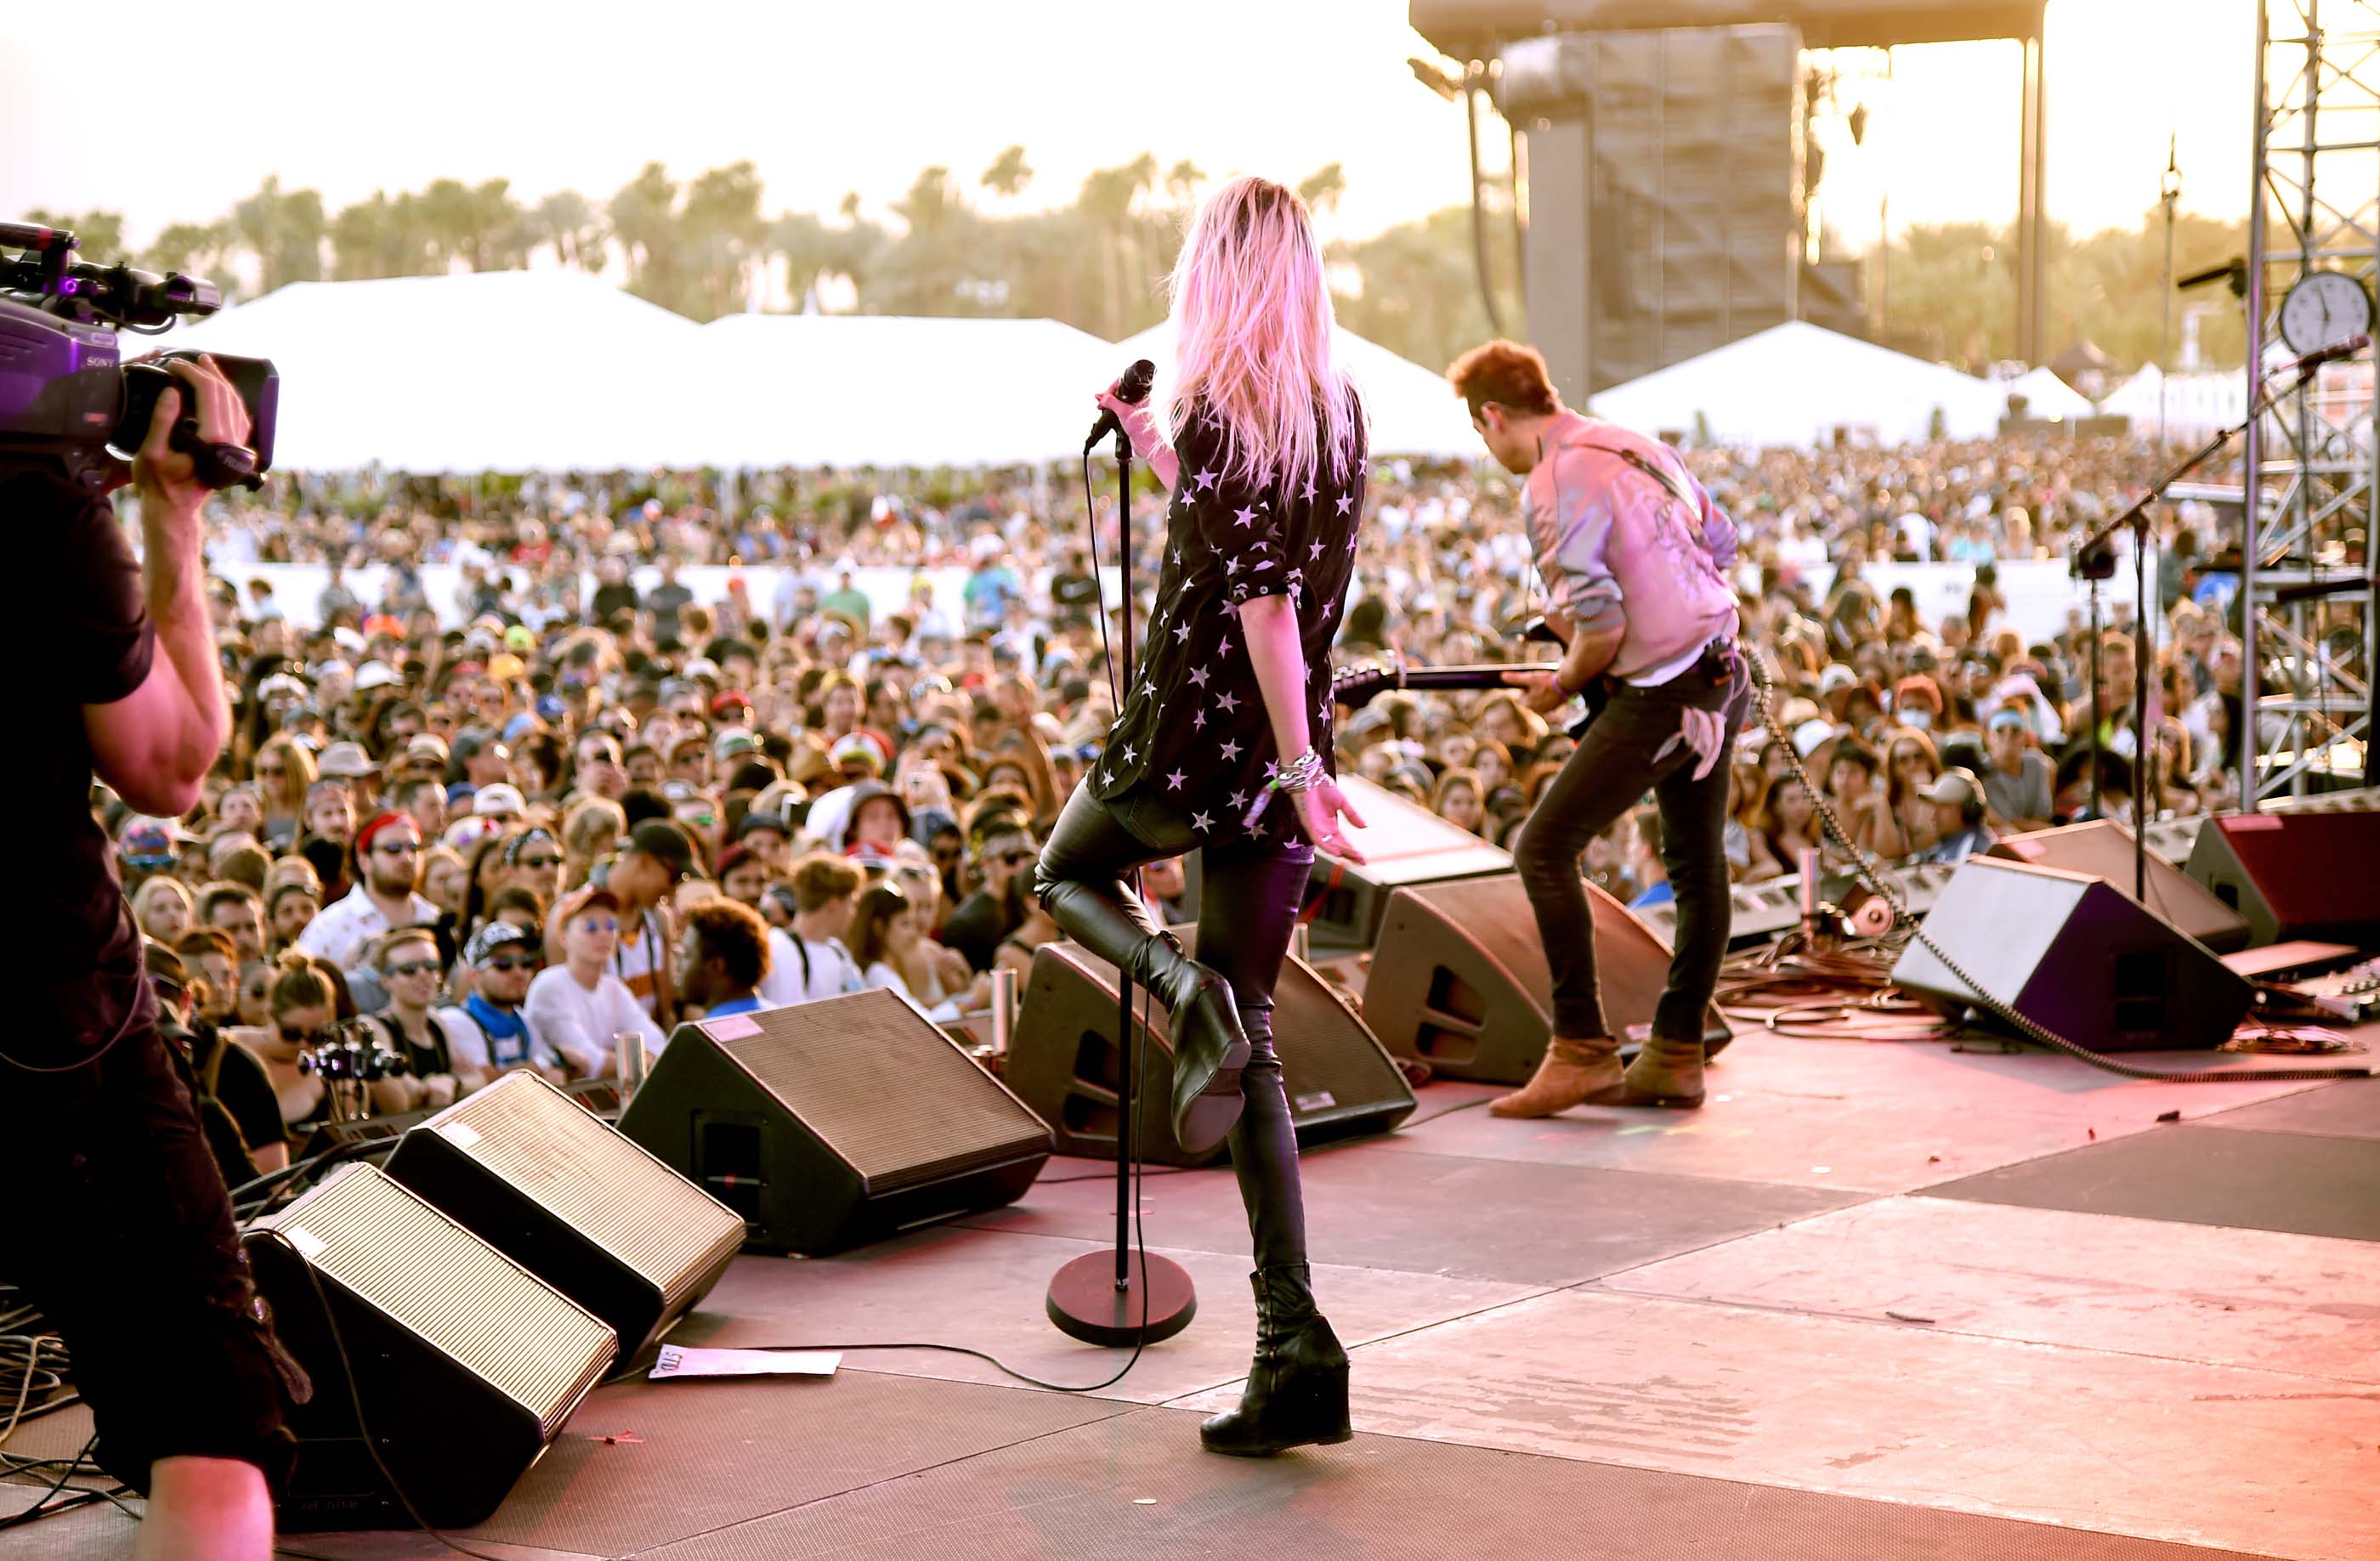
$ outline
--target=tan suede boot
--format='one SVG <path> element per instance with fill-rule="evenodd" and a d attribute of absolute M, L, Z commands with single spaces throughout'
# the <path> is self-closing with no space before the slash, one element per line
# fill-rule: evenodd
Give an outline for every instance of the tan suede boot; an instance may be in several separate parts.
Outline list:
<path fill-rule="evenodd" d="M 1618 1038 L 1610 1036 L 1578 1039 L 1554 1037 L 1531 1081 L 1518 1092 L 1490 1101 L 1489 1113 L 1500 1118 L 1532 1119 L 1552 1115 L 1582 1104 L 1619 1104 L 1623 1091 L 1622 1071 L 1617 1056 Z"/>
<path fill-rule="evenodd" d="M 1699 1107 L 1705 1099 L 1704 1070 L 1705 1053 L 1702 1041 L 1667 1038 L 1650 1035 L 1635 1059 L 1626 1068 L 1623 1104 L 1633 1107 L 1652 1106 L 1683 1108 Z"/>

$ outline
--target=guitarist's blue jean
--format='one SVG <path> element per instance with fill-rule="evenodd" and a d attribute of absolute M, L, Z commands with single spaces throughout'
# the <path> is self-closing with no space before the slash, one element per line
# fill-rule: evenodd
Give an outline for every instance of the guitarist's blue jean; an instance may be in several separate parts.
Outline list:
<path fill-rule="evenodd" d="M 1738 651 L 1715 651 L 1669 682 L 1653 687 L 1619 684 L 1537 804 L 1514 846 L 1515 861 L 1536 915 L 1552 978 L 1555 1035 L 1579 1040 L 1609 1035 L 1596 972 L 1592 919 L 1581 878 L 1581 859 L 1589 841 L 1634 807 L 1650 789 L 1659 810 L 1662 862 L 1675 893 L 1677 914 L 1672 962 L 1652 1022 L 1653 1034 L 1670 1040 L 1699 1041 L 1730 936 L 1730 898 L 1723 840 L 1728 813 L 1730 747 L 1748 707 L 1748 676 Z M 1683 711 L 1718 712 L 1724 720 L 1722 750 L 1706 775 L 1694 777 L 1700 759 L 1681 738 Z"/>

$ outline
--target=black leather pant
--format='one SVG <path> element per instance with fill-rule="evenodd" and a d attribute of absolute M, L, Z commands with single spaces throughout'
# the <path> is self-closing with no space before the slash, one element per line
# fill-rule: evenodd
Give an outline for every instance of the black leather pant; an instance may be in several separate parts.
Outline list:
<path fill-rule="evenodd" d="M 1308 879 L 1314 848 L 1290 831 L 1287 802 L 1277 802 L 1268 816 L 1267 838 L 1246 837 L 1201 847 L 1186 818 L 1153 796 L 1100 801 L 1083 785 L 1071 795 L 1039 855 L 1036 885 L 1067 936 L 1120 968 L 1130 968 L 1141 939 L 1160 930 L 1125 877 L 1138 865 L 1202 849 L 1202 888 L 1195 957 L 1229 981 L 1252 1052 L 1241 1079 L 1245 1108 L 1226 1141 L 1249 1220 L 1256 1265 L 1260 1268 L 1305 1262 L 1307 1256 L 1297 1148 L 1272 1032 L 1273 996 Z M 1065 898 L 1051 902 L 1048 889 L 1068 880 L 1089 887 L 1122 910 L 1136 931 L 1127 944 L 1115 916 L 1068 920 Z"/>

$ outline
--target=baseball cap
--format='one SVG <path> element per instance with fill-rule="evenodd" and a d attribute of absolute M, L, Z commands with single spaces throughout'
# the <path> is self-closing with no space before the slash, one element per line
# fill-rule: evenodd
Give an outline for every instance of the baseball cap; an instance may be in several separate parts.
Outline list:
<path fill-rule="evenodd" d="M 506 782 L 496 782 L 481 788 L 474 794 L 472 810 L 475 816 L 484 817 L 499 815 L 520 816 L 526 809 L 525 798 L 517 788 Z"/>
<path fill-rule="evenodd" d="M 515 624 L 504 630 L 504 642 L 509 649 L 525 656 L 535 651 L 537 645 L 537 638 L 534 631 L 523 624 Z"/>
<path fill-rule="evenodd" d="M 147 871 L 171 866 L 176 859 L 175 848 L 177 831 L 166 821 L 154 818 L 137 817 L 118 837 L 119 851 L 128 864 Z"/>
<path fill-rule="evenodd" d="M 856 761 L 866 765 L 873 774 L 880 774 L 884 767 L 883 756 L 874 742 L 863 734 L 855 732 L 837 741 L 830 751 L 830 760 L 838 769 Z"/>
<path fill-rule="evenodd" d="M 359 744 L 345 740 L 332 743 L 324 751 L 318 764 L 318 773 L 327 777 L 353 779 L 375 773 L 376 768 Z"/>
<path fill-rule="evenodd" d="M 508 921 L 493 920 L 483 925 L 469 938 L 465 953 L 467 962 L 474 967 L 484 965 L 498 950 L 516 947 L 532 947 L 532 939 L 525 929 Z"/>
<path fill-rule="evenodd" d="M 487 663 L 487 675 L 499 682 L 509 683 L 523 676 L 527 668 L 521 658 L 506 650 L 492 656 Z"/>
<path fill-rule="evenodd" d="M 736 827 L 735 838 L 740 841 L 758 831 L 765 829 L 775 830 L 790 840 L 795 831 L 789 820 L 780 814 L 769 811 L 754 810 L 747 813 Z"/>
<path fill-rule="evenodd" d="M 753 752 L 758 748 L 758 744 L 751 731 L 737 727 L 722 728 L 714 738 L 713 748 L 716 756 L 723 759 Z"/>
<path fill-rule="evenodd" d="M 1992 713 L 1987 723 L 1988 728 L 1995 730 L 2005 728 L 2026 729 L 2030 723 L 2024 712 L 2012 706 L 2003 706 Z"/>
<path fill-rule="evenodd" d="M 287 694 L 302 699 L 309 696 L 310 691 L 299 677 L 282 672 L 267 677 L 259 684 L 258 693 L 260 698 L 268 698 L 278 694 Z"/>
<path fill-rule="evenodd" d="M 1980 801 L 1973 780 L 1961 770 L 1952 769 L 1944 772 L 1924 794 L 1931 802 L 1966 805 Z"/>
<path fill-rule="evenodd" d="M 694 870 L 695 856 L 690 838 L 679 825 L 671 819 L 649 818 L 635 825 L 618 848 L 624 853 L 634 852 L 652 856 L 680 878 Z"/>

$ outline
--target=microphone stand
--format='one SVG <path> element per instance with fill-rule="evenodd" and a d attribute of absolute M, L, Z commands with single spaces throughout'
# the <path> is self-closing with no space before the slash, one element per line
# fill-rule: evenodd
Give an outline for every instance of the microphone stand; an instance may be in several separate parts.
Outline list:
<path fill-rule="evenodd" d="M 1158 1342 L 1177 1335 L 1194 1319 L 1196 1305 L 1194 1281 L 1184 1267 L 1167 1257 L 1141 1252 L 1136 1266 L 1133 1241 L 1135 1094 L 1133 979 L 1128 970 L 1118 967 L 1118 987 L 1115 1245 L 1111 1267 L 1105 1253 L 1090 1252 L 1068 1261 L 1051 1278 L 1044 1308 L 1053 1325 L 1071 1337 L 1105 1347 L 1131 1347 Z M 1135 459 L 1128 431 L 1119 427 L 1113 438 L 1119 471 L 1121 633 L 1115 665 L 1120 675 L 1118 714 L 1131 689 L 1135 660 L 1133 652 L 1134 560 L 1131 507 Z M 1090 517 L 1096 570 L 1096 514 Z M 1130 887 L 1137 894 L 1140 881 L 1135 870 Z"/>
<path fill-rule="evenodd" d="M 2133 530 L 2136 560 L 2147 542 L 2147 512 L 2173 485 L 2202 466 L 2269 410 L 2283 393 L 2273 385 L 2281 374 L 2272 373 L 2241 421 L 2222 430 L 2166 472 L 2131 505 L 2084 538 L 2072 554 L 2069 576 L 2090 580 L 2093 632 L 2092 651 L 2091 752 L 2093 812 L 2098 813 L 2099 736 L 2097 610 L 2099 581 L 2112 574 L 2111 538 L 2120 530 Z M 2133 839 L 2135 901 L 2145 903 L 2145 808 L 2149 800 L 2143 780 L 2153 763 L 2153 736 L 2148 730 L 2148 670 L 2135 653 L 2134 714 L 2139 761 L 2136 765 Z M 2136 570 L 2136 635 L 2145 638 L 2147 620 L 2145 564 Z M 2254 473 L 2249 473 L 2243 497 L 2243 552 L 2254 529 L 2246 507 L 2255 503 Z M 2252 795 L 2252 759 L 2242 756 L 2242 799 Z M 2289 392 L 2303 387 L 2319 370 L 2319 363 L 2303 366 Z M 2247 655 L 2254 652 L 2253 623 L 2243 615 Z M 2243 722 L 2252 733 L 2258 721 L 2255 710 L 2243 711 Z M 2095 573 L 2094 555 L 2107 562 L 2106 573 Z M 2242 756 L 2252 753 L 2252 744 L 2246 744 Z"/>

